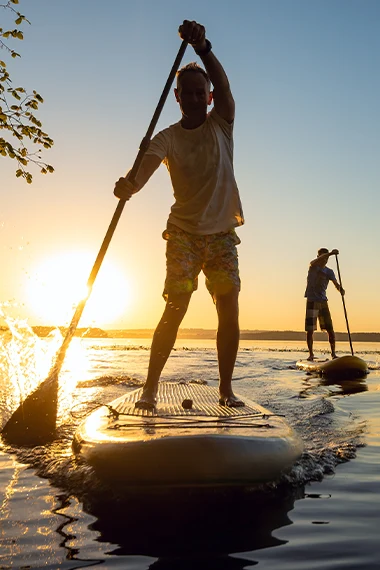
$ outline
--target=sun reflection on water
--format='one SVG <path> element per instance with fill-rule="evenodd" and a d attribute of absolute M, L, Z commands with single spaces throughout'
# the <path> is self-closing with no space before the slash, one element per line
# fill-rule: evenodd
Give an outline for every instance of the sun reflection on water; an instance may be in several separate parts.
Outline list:
<path fill-rule="evenodd" d="M 66 419 L 72 407 L 72 397 L 78 382 L 88 378 L 90 365 L 88 353 L 80 338 L 73 338 L 65 356 L 65 361 L 60 375 L 59 390 L 59 402 L 58 415 L 61 420 Z"/>

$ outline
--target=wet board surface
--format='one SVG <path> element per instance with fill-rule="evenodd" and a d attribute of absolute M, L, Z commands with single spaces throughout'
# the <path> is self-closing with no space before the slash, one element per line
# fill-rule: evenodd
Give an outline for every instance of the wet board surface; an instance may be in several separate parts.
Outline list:
<path fill-rule="evenodd" d="M 167 485 L 202 486 L 255 484 L 275 480 L 285 470 L 291 467 L 303 451 L 302 440 L 281 416 L 276 415 L 254 402 L 239 396 L 245 403 L 245 407 L 231 408 L 219 405 L 219 392 L 217 388 L 199 384 L 160 382 L 155 411 L 139 410 L 134 405 L 142 393 L 142 389 L 135 390 L 92 412 L 79 427 L 74 437 L 73 448 L 78 458 L 91 466 L 101 478 L 130 485 Z M 182 405 L 184 400 L 192 400 L 192 409 L 185 409 Z"/>
<path fill-rule="evenodd" d="M 299 369 L 307 372 L 319 374 L 330 378 L 343 379 L 347 380 L 351 378 L 354 380 L 364 377 L 368 374 L 368 367 L 365 361 L 354 355 L 347 355 L 331 360 L 317 360 L 312 361 L 302 360 L 297 361 L 296 366 Z"/>

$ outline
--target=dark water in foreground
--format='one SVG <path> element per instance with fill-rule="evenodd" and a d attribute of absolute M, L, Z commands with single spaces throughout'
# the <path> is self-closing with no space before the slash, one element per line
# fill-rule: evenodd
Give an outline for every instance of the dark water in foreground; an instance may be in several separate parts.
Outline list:
<path fill-rule="evenodd" d="M 60 438 L 55 444 L 30 450 L 2 447 L 0 453 L 0 568 L 64 569 L 94 567 L 136 570 L 206 569 L 241 570 L 256 567 L 266 569 L 296 570 L 380 569 L 380 374 L 380 345 L 356 343 L 356 354 L 369 363 L 372 370 L 365 381 L 328 384 L 295 369 L 295 361 L 306 356 L 301 342 L 242 341 L 237 362 L 234 389 L 286 418 L 305 440 L 305 453 L 289 474 L 280 481 L 259 490 L 218 491 L 204 492 L 171 490 L 160 493 L 107 489 L 98 483 L 89 469 L 76 465 L 71 453 L 72 434 L 84 415 L 100 402 L 107 402 L 142 383 L 147 365 L 149 340 L 92 339 L 74 340 L 61 375 L 62 395 Z M 1 415 L 3 424 L 15 406 L 14 387 L 46 377 L 58 340 L 45 341 L 23 334 L 17 339 L 3 339 L 0 356 Z M 205 380 L 211 385 L 217 385 L 217 364 L 212 341 L 187 341 L 180 339 L 162 378 L 168 380 Z M 339 354 L 348 353 L 348 347 L 342 344 Z"/>

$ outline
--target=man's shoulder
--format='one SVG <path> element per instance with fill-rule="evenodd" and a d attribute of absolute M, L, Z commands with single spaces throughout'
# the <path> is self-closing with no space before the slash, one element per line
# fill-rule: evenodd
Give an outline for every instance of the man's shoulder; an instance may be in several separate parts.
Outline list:
<path fill-rule="evenodd" d="M 327 267 L 325 267 L 325 272 L 329 277 L 334 278 L 335 278 L 335 276 L 334 272 L 331 268 Z"/>
<path fill-rule="evenodd" d="M 162 136 L 164 136 L 163 137 L 172 135 L 172 134 L 181 128 L 181 123 L 180 121 L 176 121 L 178 122 L 172 124 L 167 127 L 160 130 L 155 136 L 155 137 Z"/>
<path fill-rule="evenodd" d="M 223 126 L 225 125 L 226 126 L 232 128 L 235 121 L 229 122 L 225 119 L 219 115 L 214 106 L 208 114 L 207 117 L 208 120 L 214 121 L 219 124 Z"/>

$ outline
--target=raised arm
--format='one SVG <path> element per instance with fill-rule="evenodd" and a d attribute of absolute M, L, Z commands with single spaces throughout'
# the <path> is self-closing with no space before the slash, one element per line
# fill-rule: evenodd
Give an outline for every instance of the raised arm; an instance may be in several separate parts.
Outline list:
<path fill-rule="evenodd" d="M 321 254 L 310 262 L 310 266 L 320 265 L 322 266 L 326 264 L 328 260 L 328 258 L 332 255 L 338 255 L 339 253 L 338 249 L 334 249 L 329 252 Z"/>
<path fill-rule="evenodd" d="M 206 34 L 204 26 L 194 21 L 185 20 L 179 28 L 179 33 L 181 38 L 191 44 L 197 54 L 201 59 L 210 78 L 213 88 L 213 96 L 215 111 L 225 120 L 230 123 L 234 120 L 235 114 L 235 104 L 230 87 L 229 81 L 223 67 L 212 51 L 210 42 L 206 38 Z"/>
<path fill-rule="evenodd" d="M 118 197 L 119 199 L 128 200 L 145 185 L 161 163 L 161 159 L 157 156 L 152 154 L 153 155 L 145 155 L 143 158 L 135 180 L 133 183 L 128 179 L 129 173 L 124 177 L 119 178 L 115 185 L 114 191 L 114 195 Z"/>

